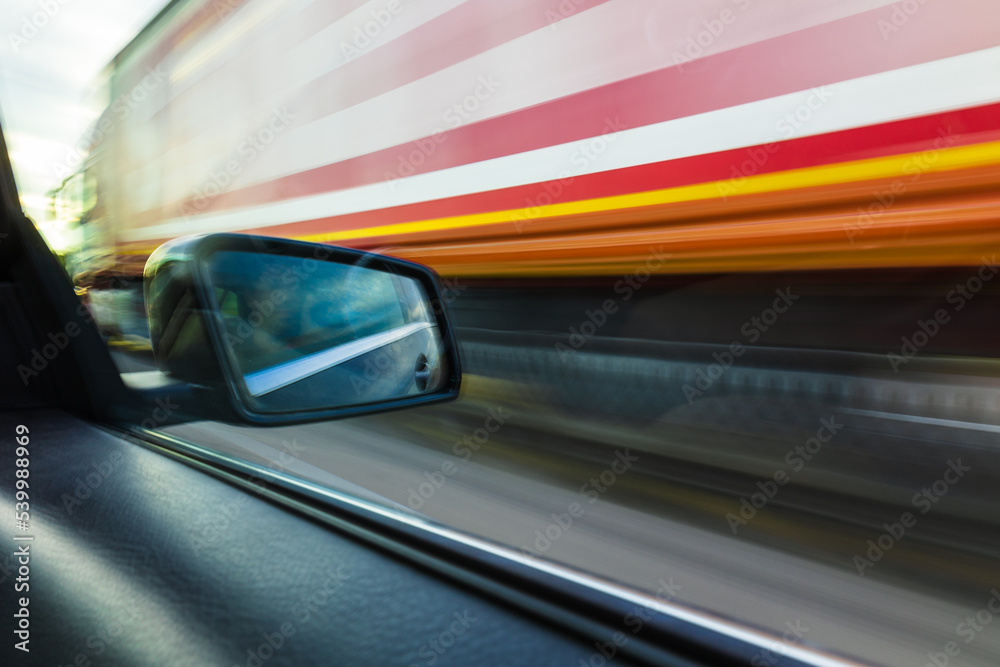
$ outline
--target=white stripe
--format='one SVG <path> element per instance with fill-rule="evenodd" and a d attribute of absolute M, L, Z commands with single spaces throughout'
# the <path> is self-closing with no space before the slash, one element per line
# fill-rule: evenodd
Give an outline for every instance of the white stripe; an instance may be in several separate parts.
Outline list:
<path fill-rule="evenodd" d="M 516 111 L 660 69 L 674 63 L 672 48 L 661 52 L 661 44 L 685 45 L 688 37 L 703 29 L 698 21 L 706 10 L 688 2 L 684 8 L 686 23 L 669 24 L 669 32 L 653 43 L 647 31 L 653 6 L 646 0 L 614 0 L 546 28 L 537 30 L 403 86 L 286 133 L 267 150 L 266 158 L 252 163 L 240 177 L 244 186 L 413 142 L 433 134 Z M 788 10 L 754 3 L 705 50 L 705 54 L 724 51 L 814 25 L 827 16 L 806 13 L 794 19 L 772 24 L 771 20 Z M 499 87 L 482 95 L 481 77 L 499 82 Z M 399 157 L 403 157 L 412 147 L 408 146 Z"/>
<path fill-rule="evenodd" d="M 250 2 L 241 7 L 230 16 L 219 12 L 214 20 L 219 23 L 207 38 L 203 37 L 190 48 L 182 53 L 171 66 L 170 76 L 171 92 L 175 95 L 181 93 L 231 60 L 236 50 L 235 45 L 252 43 L 260 38 L 260 32 L 268 28 L 274 28 L 275 21 L 286 20 L 311 4 L 314 0 L 300 0 L 292 6 L 288 1 L 280 5 L 276 3 Z"/>
<path fill-rule="evenodd" d="M 840 411 L 880 419 L 899 421 L 924 425 L 937 426 L 952 429 L 961 429 L 1000 434 L 1000 425 L 971 422 L 898 413 L 849 408 L 840 408 Z M 989 446 L 990 451 L 995 451 L 995 447 Z"/>
<path fill-rule="evenodd" d="M 494 117 L 670 66 L 693 38 L 706 30 L 704 24 L 717 19 L 718 9 L 695 3 L 660 5 L 644 0 L 615 0 L 520 37 L 430 75 L 310 123 L 292 127 L 266 148 L 263 157 L 249 162 L 231 188 L 246 186 L 414 141 L 440 131 Z M 211 172 L 219 170 L 249 133 L 257 132 L 275 104 L 281 104 L 304 84 L 344 63 L 339 47 L 377 4 L 369 4 L 285 53 L 278 53 L 264 64 L 265 70 L 251 74 L 258 84 L 252 88 L 239 84 L 239 77 L 204 88 L 201 99 L 175 111 L 175 122 L 204 131 L 154 161 L 136 163 L 136 182 L 163 183 L 164 202 L 180 202 L 208 183 Z M 828 0 L 812 0 L 799 6 L 752 3 L 742 13 L 734 3 L 734 20 L 698 54 L 702 57 L 764 40 L 886 4 L 891 0 L 854 0 L 838 3 Z M 460 3 L 450 0 L 421 10 L 409 5 L 387 29 L 403 34 Z M 501 85 L 485 99 L 474 98 L 481 76 L 492 77 Z M 218 114 L 219 104 L 230 112 L 224 123 L 205 123 L 206 108 Z M 476 108 L 463 118 L 453 107 L 466 101 Z M 484 6 L 483 12 L 499 12 L 499 4 Z M 305 116 L 308 109 L 291 109 Z"/>
<path fill-rule="evenodd" d="M 314 80 L 343 66 L 355 58 L 361 57 L 378 49 L 405 35 L 463 4 L 469 0 L 399 0 L 400 8 L 383 27 L 372 15 L 386 11 L 389 2 L 385 0 L 374 0 L 352 12 L 339 21 L 320 31 L 301 44 L 293 47 L 288 53 L 289 63 L 282 63 L 280 57 L 276 59 L 285 71 L 282 78 L 285 84 L 283 92 L 289 93 L 300 90 Z M 369 37 L 371 43 L 367 46 L 358 32 L 367 29 L 373 36 Z M 345 53 L 345 46 L 351 55 L 350 61 Z"/>
<path fill-rule="evenodd" d="M 173 219 L 125 234 L 128 241 L 174 237 L 198 231 L 233 231 L 367 211 L 546 181 L 701 154 L 767 143 L 771 141 L 812 135 L 1000 101 L 1000 78 L 981 76 L 984 71 L 1000 71 L 1000 46 L 982 51 L 826 86 L 829 99 L 814 111 L 807 104 L 820 98 L 815 92 L 805 91 L 621 132 L 605 144 L 605 152 L 591 161 L 583 153 L 594 141 L 589 139 L 397 180 L 227 212 Z M 805 109 L 810 115 L 796 127 L 787 122 L 786 115 Z"/>
<path fill-rule="evenodd" d="M 220 28 L 170 65 L 170 55 L 165 61 L 170 72 L 172 97 L 154 110 L 165 112 L 158 122 L 169 123 L 169 131 L 194 138 L 150 160 L 136 160 L 132 172 L 135 183 L 158 183 L 164 194 L 164 202 L 177 201 L 190 196 L 192 188 L 202 186 L 211 171 L 219 169 L 248 134 L 259 131 L 274 107 L 303 91 L 310 82 L 343 66 L 349 61 L 341 45 L 355 46 L 356 31 L 374 23 L 373 13 L 386 10 L 387 0 L 372 0 L 303 40 L 266 59 L 249 58 L 258 68 L 249 73 L 239 66 L 227 78 L 207 77 L 239 58 L 246 58 L 245 49 L 256 49 L 268 39 L 267 32 L 271 30 L 303 32 L 304 26 L 289 25 L 304 20 L 296 16 L 315 0 L 301 0 L 290 7 L 268 1 L 260 3 L 250 3 L 223 23 Z M 468 0 L 442 0 L 428 1 L 400 0 L 400 8 L 385 25 L 381 26 L 361 53 L 370 53 L 462 4 Z M 218 114 L 220 109 L 226 110 L 226 116 L 217 115 L 221 122 L 204 123 L 206 112 Z M 248 76 L 253 78 L 254 86 L 246 85 Z M 265 20 L 282 22 L 280 28 Z"/>

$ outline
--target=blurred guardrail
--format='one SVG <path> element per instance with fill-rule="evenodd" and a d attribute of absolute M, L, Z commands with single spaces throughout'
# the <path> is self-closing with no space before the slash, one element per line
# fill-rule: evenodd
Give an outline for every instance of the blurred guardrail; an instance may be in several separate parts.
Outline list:
<path fill-rule="evenodd" d="M 856 523 L 877 526 L 898 507 L 912 507 L 914 495 L 935 482 L 953 460 L 973 469 L 923 525 L 944 542 L 961 533 L 965 541 L 971 532 L 960 521 L 1000 523 L 995 490 L 1000 483 L 1000 362 L 982 359 L 914 357 L 902 372 L 894 373 L 885 355 L 792 348 L 750 348 L 724 368 L 726 346 L 594 338 L 571 354 L 555 345 L 565 339 L 553 335 L 464 328 L 459 333 L 464 373 L 500 380 L 503 394 L 486 399 L 518 402 L 518 425 L 535 432 L 525 445 L 555 451 L 564 456 L 600 459 L 610 447 L 628 447 L 647 454 L 643 472 L 734 493 L 754 492 L 756 481 L 770 479 L 778 469 L 787 469 L 787 454 L 815 434 L 820 419 L 834 418 L 846 427 L 794 476 L 794 481 L 774 504 L 843 518 L 848 513 Z M 983 534 L 980 546 L 989 551 L 997 540 Z"/>
<path fill-rule="evenodd" d="M 566 352 L 565 338 L 550 334 L 496 332 L 492 330 L 462 328 L 460 334 L 464 372 L 521 382 L 545 392 L 549 400 L 556 399 L 574 409 L 588 409 L 635 419 L 655 419 L 679 406 L 692 406 L 713 398 L 750 394 L 812 398 L 843 407 L 916 415 L 925 418 L 1000 425 L 1000 361 L 990 359 L 939 358 L 911 359 L 904 372 L 894 373 L 885 355 L 800 348 L 745 348 L 742 354 L 734 357 L 729 346 L 591 337 L 581 349 Z"/>

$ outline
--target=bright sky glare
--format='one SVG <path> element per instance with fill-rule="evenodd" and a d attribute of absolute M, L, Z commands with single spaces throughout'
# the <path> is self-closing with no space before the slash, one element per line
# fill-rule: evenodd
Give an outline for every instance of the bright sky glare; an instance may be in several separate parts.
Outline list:
<path fill-rule="evenodd" d="M 63 181 L 55 165 L 66 160 L 67 153 L 103 110 L 97 100 L 98 75 L 116 54 L 167 4 L 169 0 L 3 0 L 3 11 L 0 15 L 0 114 L 25 212 L 40 225 L 46 223 L 46 193 Z"/>

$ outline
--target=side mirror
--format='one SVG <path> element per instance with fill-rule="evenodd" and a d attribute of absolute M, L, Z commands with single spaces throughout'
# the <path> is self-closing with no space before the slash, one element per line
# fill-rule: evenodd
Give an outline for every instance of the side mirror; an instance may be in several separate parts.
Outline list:
<path fill-rule="evenodd" d="M 145 294 L 152 345 L 159 369 L 172 378 L 227 394 L 231 413 L 200 417 L 264 425 L 275 425 L 325 420 L 454 399 L 458 395 L 461 375 L 457 347 L 440 295 L 436 276 L 430 269 L 405 261 L 333 246 L 234 234 L 219 234 L 178 239 L 161 246 L 149 257 L 145 269 Z"/>

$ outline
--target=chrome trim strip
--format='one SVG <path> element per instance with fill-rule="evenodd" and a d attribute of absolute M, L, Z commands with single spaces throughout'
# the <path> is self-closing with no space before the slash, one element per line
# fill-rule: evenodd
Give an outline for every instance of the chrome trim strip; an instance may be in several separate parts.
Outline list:
<path fill-rule="evenodd" d="M 246 375 L 244 380 L 251 395 L 257 397 L 272 392 L 372 351 L 400 340 L 423 330 L 434 328 L 435 324 L 427 322 L 415 322 L 387 331 L 362 338 L 292 361 L 267 369 Z"/>
<path fill-rule="evenodd" d="M 708 612 L 687 608 L 675 603 L 660 601 L 650 594 L 607 581 L 554 562 L 543 562 L 526 557 L 522 553 L 423 519 L 407 507 L 386 499 L 393 507 L 381 506 L 287 474 L 194 444 L 171 435 L 141 428 L 132 427 L 124 429 L 134 436 L 145 436 L 147 445 L 165 447 L 155 441 L 166 441 L 176 449 L 175 455 L 193 454 L 216 465 L 222 464 L 230 474 L 244 474 L 249 471 L 248 483 L 254 485 L 253 479 L 275 482 L 300 494 L 319 500 L 328 500 L 427 532 L 436 536 L 545 573 L 622 600 L 654 610 L 659 613 L 816 667 L 862 667 L 860 663 L 847 658 L 784 642 L 779 638 L 712 615 Z"/>

